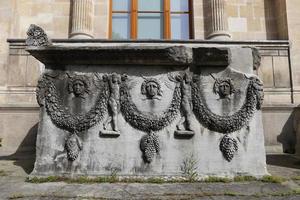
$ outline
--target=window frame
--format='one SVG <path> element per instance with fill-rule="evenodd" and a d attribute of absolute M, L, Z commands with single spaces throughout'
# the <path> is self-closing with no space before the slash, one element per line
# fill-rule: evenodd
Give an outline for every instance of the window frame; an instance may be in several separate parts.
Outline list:
<path fill-rule="evenodd" d="M 170 0 L 163 0 L 163 11 L 140 11 L 140 13 L 162 13 L 163 15 L 163 39 L 171 40 L 171 14 L 188 14 L 189 18 L 189 39 L 194 39 L 193 12 L 193 0 L 188 0 L 188 11 L 173 11 L 172 13 L 170 6 Z M 113 0 L 109 0 L 109 39 L 113 40 L 112 35 L 112 19 L 113 13 L 125 13 L 129 14 L 130 18 L 130 36 L 129 40 L 137 40 L 138 24 L 138 0 L 130 0 L 131 5 L 129 11 L 113 11 L 112 7 L 113 3 Z"/>

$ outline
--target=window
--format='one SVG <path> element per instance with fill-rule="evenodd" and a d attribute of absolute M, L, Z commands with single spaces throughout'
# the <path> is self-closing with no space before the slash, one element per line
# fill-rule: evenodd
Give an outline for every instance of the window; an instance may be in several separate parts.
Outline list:
<path fill-rule="evenodd" d="M 191 28 L 192 30 L 192 15 L 191 0 L 110 0 L 110 26 L 109 35 L 110 39 L 188 39 L 193 38 Z"/>

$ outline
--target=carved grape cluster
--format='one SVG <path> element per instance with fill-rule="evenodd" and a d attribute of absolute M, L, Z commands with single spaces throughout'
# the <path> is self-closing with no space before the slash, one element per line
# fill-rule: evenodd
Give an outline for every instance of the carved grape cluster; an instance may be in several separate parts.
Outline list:
<path fill-rule="evenodd" d="M 145 162 L 150 163 L 151 163 L 154 157 L 158 152 L 159 154 L 160 149 L 158 137 L 154 132 L 151 132 L 149 133 L 143 137 L 142 138 L 140 143 L 140 147 L 143 153 L 143 158 Z"/>
<path fill-rule="evenodd" d="M 78 158 L 79 154 L 79 153 L 82 149 L 82 145 L 80 140 L 78 136 L 75 134 L 71 134 L 67 139 L 65 144 L 65 148 L 67 152 L 67 154 L 68 160 L 73 161 L 74 161 Z"/>
<path fill-rule="evenodd" d="M 234 155 L 238 150 L 238 148 L 237 141 L 233 138 L 231 138 L 227 133 L 222 139 L 219 146 L 220 150 L 222 153 L 225 159 L 229 162 L 233 159 Z"/>

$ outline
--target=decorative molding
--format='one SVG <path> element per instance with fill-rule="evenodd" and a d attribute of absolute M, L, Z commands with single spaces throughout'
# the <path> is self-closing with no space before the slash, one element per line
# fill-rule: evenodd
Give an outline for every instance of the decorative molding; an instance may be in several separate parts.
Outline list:
<path fill-rule="evenodd" d="M 258 110 L 260 109 L 263 102 L 263 85 L 261 81 L 255 76 L 248 77 L 244 76 L 249 80 L 245 100 L 242 106 L 238 111 L 231 115 L 225 116 L 218 115 L 210 111 L 204 101 L 202 96 L 201 91 L 199 84 L 199 77 L 196 76 L 192 85 L 192 94 L 193 110 L 195 115 L 201 124 L 207 128 L 212 131 L 223 133 L 229 133 L 237 131 L 247 125 L 257 109 Z"/>
<path fill-rule="evenodd" d="M 48 39 L 47 35 L 44 30 L 40 27 L 36 25 L 32 24 L 31 24 L 27 32 L 27 36 L 28 36 L 25 42 L 27 46 L 47 46 L 51 45 L 51 43 L 50 39 Z"/>

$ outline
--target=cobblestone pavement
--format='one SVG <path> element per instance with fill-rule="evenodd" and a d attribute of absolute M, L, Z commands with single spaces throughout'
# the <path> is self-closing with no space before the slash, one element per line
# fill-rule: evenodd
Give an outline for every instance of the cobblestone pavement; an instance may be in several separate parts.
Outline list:
<path fill-rule="evenodd" d="M 30 157 L 0 157 L 0 199 L 44 200 L 57 199 L 61 200 L 68 199 L 152 199 L 173 200 L 177 199 L 224 200 L 250 200 L 254 199 L 273 200 L 300 200 L 300 180 L 296 180 L 300 178 L 300 159 L 290 155 L 267 155 L 268 169 L 269 173 L 275 176 L 281 176 L 286 178 L 286 181 L 279 183 L 274 183 L 257 181 L 243 182 L 217 183 L 168 183 L 160 184 L 138 183 L 104 183 L 84 184 L 57 182 L 40 183 L 38 184 L 25 182 L 25 178 L 32 169 L 34 158 Z"/>

